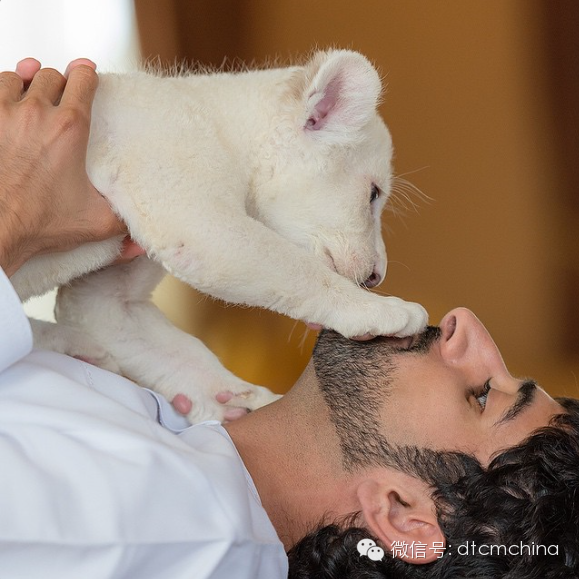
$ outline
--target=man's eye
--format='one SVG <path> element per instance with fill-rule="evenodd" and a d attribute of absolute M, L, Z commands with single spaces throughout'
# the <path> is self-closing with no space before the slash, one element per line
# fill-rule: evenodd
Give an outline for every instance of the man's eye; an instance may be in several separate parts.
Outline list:
<path fill-rule="evenodd" d="M 372 184 L 370 202 L 371 203 L 378 199 L 380 195 L 380 190 L 376 184 Z"/>
<path fill-rule="evenodd" d="M 490 380 L 487 380 L 483 387 L 481 391 L 475 395 L 476 400 L 483 410 L 485 409 L 489 392 L 491 388 L 490 384 Z"/>

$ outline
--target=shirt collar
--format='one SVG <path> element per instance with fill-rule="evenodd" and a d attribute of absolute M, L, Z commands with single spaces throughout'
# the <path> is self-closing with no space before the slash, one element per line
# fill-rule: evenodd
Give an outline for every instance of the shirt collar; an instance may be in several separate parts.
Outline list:
<path fill-rule="evenodd" d="M 0 373 L 4 370 L 30 353 L 32 349 L 33 343 L 31 327 L 24 311 L 20 300 L 4 271 L 0 267 Z"/>

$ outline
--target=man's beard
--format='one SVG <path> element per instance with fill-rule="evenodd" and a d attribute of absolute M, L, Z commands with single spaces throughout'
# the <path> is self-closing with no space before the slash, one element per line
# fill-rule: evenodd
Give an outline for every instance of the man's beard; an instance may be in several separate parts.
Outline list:
<path fill-rule="evenodd" d="M 396 366 L 397 359 L 401 356 L 426 354 L 441 335 L 440 327 L 428 326 L 422 333 L 412 338 L 400 339 L 380 336 L 368 341 L 358 341 L 347 339 L 333 331 L 325 330 L 321 332 L 313 352 L 313 363 L 319 386 L 330 412 L 330 416 L 340 440 L 345 468 L 351 470 L 363 466 L 388 464 L 392 449 L 381 433 L 380 412 L 382 405 L 386 403 Z"/>

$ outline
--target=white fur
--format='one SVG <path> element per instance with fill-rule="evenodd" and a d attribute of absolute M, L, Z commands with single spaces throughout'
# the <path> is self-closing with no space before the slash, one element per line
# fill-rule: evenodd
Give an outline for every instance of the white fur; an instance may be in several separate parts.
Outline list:
<path fill-rule="evenodd" d="M 201 342 L 171 326 L 148 298 L 166 270 L 201 291 L 222 300 L 266 308 L 333 329 L 349 337 L 368 333 L 404 336 L 417 332 L 426 322 L 426 313 L 419 305 L 373 294 L 358 286 L 374 272 L 381 281 L 386 273 L 386 258 L 379 217 L 391 187 L 391 137 L 376 111 L 381 89 L 378 73 L 362 55 L 348 51 L 318 52 L 305 66 L 234 73 L 217 72 L 176 77 L 160 77 L 142 72 L 124 75 L 102 75 L 94 105 L 87 164 L 90 178 L 129 227 L 132 237 L 147 250 L 149 258 L 91 273 L 116 259 L 121 240 L 87 244 L 71 252 L 34 258 L 11 278 L 22 299 L 76 279 L 59 292 L 56 328 L 37 331 L 37 344 L 93 359 L 171 398 L 180 391 L 195 401 L 190 419 L 224 418 L 225 407 L 214 400 L 216 392 L 231 391 L 236 395 L 229 405 L 256 408 L 276 398 L 268 390 L 244 382 L 225 370 Z M 100 345 L 93 349 L 78 338 L 80 330 Z M 373 182 L 383 191 L 380 197 L 370 204 Z"/>

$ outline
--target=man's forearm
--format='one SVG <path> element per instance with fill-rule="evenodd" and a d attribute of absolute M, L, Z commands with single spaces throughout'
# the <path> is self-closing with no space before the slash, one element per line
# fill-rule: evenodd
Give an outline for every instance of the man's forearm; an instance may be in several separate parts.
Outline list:
<path fill-rule="evenodd" d="M 2 236 L 0 236 L 0 266 L 6 273 L 10 277 L 14 273 L 10 270 L 12 269 L 10 261 L 4 248 L 3 243 Z"/>
<path fill-rule="evenodd" d="M 10 217 L 11 212 L 6 203 L 0 198 L 0 266 L 9 277 L 14 274 L 24 261 L 18 259 L 20 233 L 15 225 L 15 220 Z"/>
<path fill-rule="evenodd" d="M 36 253 L 33 241 L 34 237 L 31 225 L 26 222 L 26 216 L 30 213 L 22 196 L 8 187 L 3 188 L 0 184 L 0 266 L 8 277 L 12 276 L 22 265 Z"/>

